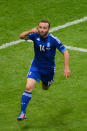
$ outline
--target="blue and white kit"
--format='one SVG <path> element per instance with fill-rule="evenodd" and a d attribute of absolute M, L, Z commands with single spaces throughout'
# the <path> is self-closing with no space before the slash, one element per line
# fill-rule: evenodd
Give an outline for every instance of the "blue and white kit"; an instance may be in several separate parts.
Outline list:
<path fill-rule="evenodd" d="M 34 49 L 35 55 L 31 65 L 30 69 L 28 73 L 27 78 L 31 78 L 36 80 L 36 81 L 40 82 L 40 80 L 47 86 L 48 86 L 52 83 L 54 79 L 55 69 L 55 61 L 56 47 L 62 54 L 66 49 L 66 47 L 62 44 L 58 38 L 53 35 L 49 33 L 48 32 L 48 36 L 46 38 L 42 38 L 39 33 L 33 33 L 28 35 L 28 40 L 32 40 L 34 43 Z"/>

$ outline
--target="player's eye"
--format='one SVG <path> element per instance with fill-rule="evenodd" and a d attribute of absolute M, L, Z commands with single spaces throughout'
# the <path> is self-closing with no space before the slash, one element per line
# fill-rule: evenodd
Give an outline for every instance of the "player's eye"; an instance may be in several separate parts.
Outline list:
<path fill-rule="evenodd" d="M 44 27 L 44 29 L 47 29 L 47 27 Z"/>
<path fill-rule="evenodd" d="M 42 28 L 40 25 L 39 28 Z"/>

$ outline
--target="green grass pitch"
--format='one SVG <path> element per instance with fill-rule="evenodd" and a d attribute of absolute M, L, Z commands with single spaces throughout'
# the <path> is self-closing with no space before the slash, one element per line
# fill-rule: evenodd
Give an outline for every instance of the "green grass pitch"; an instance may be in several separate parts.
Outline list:
<path fill-rule="evenodd" d="M 21 96 L 25 88 L 27 74 L 32 60 L 34 55 L 33 48 L 33 43 L 23 42 L 22 43 L 0 50 L 0 131 L 87 131 L 87 53 L 78 51 L 69 50 L 70 58 L 70 62 L 71 76 L 66 80 L 63 74 L 64 64 L 63 60 L 63 56 L 57 50 L 56 55 L 56 69 L 55 80 L 51 88 L 47 91 L 42 90 L 41 83 L 38 84 L 33 92 L 32 98 L 28 106 L 27 111 L 27 119 L 18 123 L 17 118 L 18 114 L 20 111 L 20 106 Z M 51 23 L 51 28 L 60 25 L 62 25 L 68 22 L 87 16 L 87 0 L 71 0 L 73 1 L 67 0 L 47 0 L 49 1 L 43 0 L 30 0 L 32 1 L 26 0 L 1 0 L 0 3 L 0 45 L 13 41 L 17 40 L 20 33 L 24 31 L 32 28 L 37 25 L 40 20 L 44 19 L 48 19 Z M 69 46 L 73 46 L 87 49 L 87 21 L 74 25 L 73 25 L 52 33 L 57 36 L 65 45 Z"/>

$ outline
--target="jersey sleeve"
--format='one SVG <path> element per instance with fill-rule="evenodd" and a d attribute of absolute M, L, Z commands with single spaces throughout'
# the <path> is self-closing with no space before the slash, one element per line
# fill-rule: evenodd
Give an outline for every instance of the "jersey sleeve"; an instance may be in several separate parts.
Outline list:
<path fill-rule="evenodd" d="M 66 50 L 66 48 L 58 38 L 56 36 L 55 41 L 55 45 L 58 50 L 62 53 Z"/>
<path fill-rule="evenodd" d="M 35 36 L 34 33 L 29 34 L 27 36 L 28 40 L 30 40 L 34 41 Z"/>

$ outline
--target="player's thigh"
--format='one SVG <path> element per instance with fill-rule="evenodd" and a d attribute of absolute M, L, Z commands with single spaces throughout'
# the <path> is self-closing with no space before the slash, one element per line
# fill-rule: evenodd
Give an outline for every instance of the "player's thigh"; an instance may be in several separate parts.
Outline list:
<path fill-rule="evenodd" d="M 27 78 L 26 86 L 26 90 L 31 91 L 32 91 L 37 83 L 37 81 L 36 80 L 31 78 Z"/>

